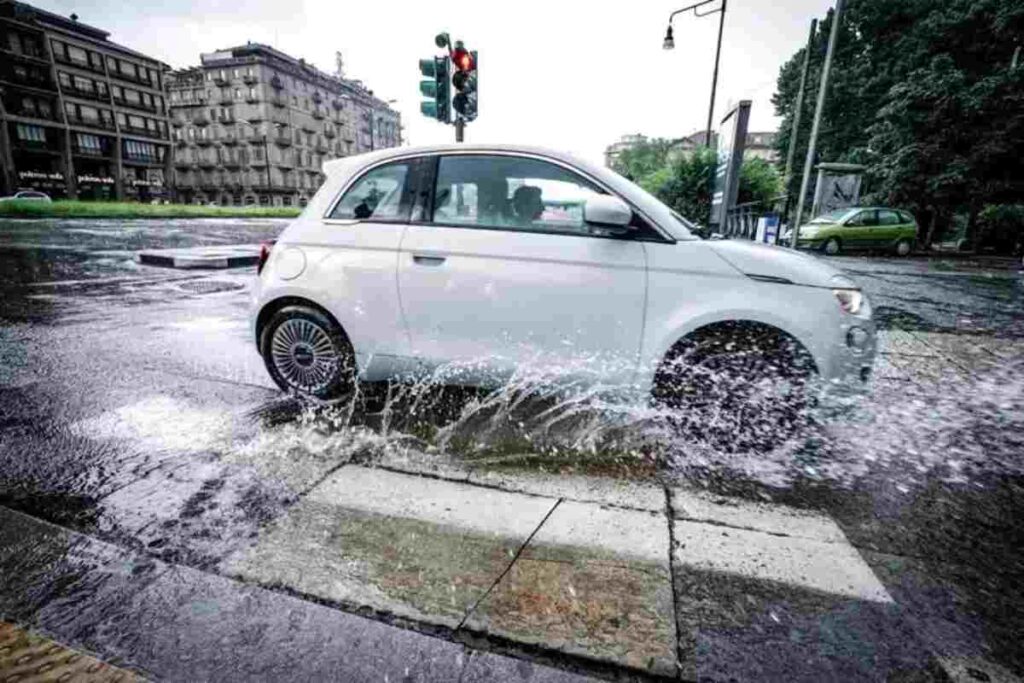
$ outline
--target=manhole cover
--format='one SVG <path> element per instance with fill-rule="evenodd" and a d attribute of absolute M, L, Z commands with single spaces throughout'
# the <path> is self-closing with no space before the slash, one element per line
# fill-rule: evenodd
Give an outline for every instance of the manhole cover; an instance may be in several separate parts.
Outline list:
<path fill-rule="evenodd" d="M 179 288 L 192 293 L 205 294 L 243 289 L 244 285 L 237 283 L 224 281 L 210 280 L 190 280 L 178 284 Z"/>

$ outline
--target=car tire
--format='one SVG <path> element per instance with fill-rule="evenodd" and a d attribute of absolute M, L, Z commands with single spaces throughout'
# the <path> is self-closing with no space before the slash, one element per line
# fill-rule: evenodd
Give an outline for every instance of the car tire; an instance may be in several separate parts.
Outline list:
<path fill-rule="evenodd" d="M 799 433 L 808 421 L 809 409 L 813 403 L 811 381 L 816 372 L 812 357 L 796 340 L 778 330 L 760 324 L 730 323 L 688 337 L 675 345 L 657 371 L 652 396 L 656 406 L 666 410 L 665 415 L 675 433 L 726 453 L 751 452 L 769 452 Z"/>
<path fill-rule="evenodd" d="M 905 238 L 899 240 L 895 246 L 895 252 L 897 256 L 904 257 L 908 256 L 911 252 L 913 247 L 911 240 Z"/>
<path fill-rule="evenodd" d="M 841 251 L 841 243 L 837 238 L 833 237 L 827 240 L 823 245 L 822 249 L 825 254 L 830 255 L 838 255 Z"/>
<path fill-rule="evenodd" d="M 324 400 L 341 397 L 351 392 L 355 386 L 355 358 L 351 344 L 344 332 L 332 319 L 319 310 L 309 307 L 296 305 L 285 307 L 273 314 L 262 330 L 260 337 L 260 350 L 270 376 L 283 391 Z"/>

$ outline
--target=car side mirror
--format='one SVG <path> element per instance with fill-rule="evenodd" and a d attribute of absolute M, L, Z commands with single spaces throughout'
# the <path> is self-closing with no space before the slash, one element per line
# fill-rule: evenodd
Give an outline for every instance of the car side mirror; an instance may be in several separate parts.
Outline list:
<path fill-rule="evenodd" d="M 587 199 L 584 206 L 584 221 L 588 224 L 606 227 L 628 229 L 633 218 L 633 211 L 625 202 L 618 198 L 610 195 L 596 195 Z"/>

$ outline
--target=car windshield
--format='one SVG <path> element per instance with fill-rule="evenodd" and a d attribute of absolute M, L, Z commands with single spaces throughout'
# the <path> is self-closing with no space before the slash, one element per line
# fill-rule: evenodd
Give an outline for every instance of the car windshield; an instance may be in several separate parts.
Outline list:
<path fill-rule="evenodd" d="M 819 224 L 827 224 L 836 223 L 840 221 L 853 210 L 849 208 L 844 208 L 831 211 L 815 218 L 808 223 L 812 225 Z"/>

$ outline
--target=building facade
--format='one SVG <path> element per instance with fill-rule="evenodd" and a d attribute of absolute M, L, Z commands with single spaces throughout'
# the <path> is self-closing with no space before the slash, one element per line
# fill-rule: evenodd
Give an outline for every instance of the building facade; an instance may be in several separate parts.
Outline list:
<path fill-rule="evenodd" d="M 323 182 L 322 165 L 327 160 L 401 144 L 400 115 L 360 83 L 329 75 L 300 60 L 265 45 L 254 43 L 200 55 L 200 66 L 172 72 L 167 80 L 174 150 L 173 170 L 176 201 L 188 203 L 214 203 L 226 205 L 304 206 Z"/>
<path fill-rule="evenodd" d="M 109 33 L 79 22 L 74 14 L 67 18 L 18 2 L 0 0 L 0 192 L 8 194 L 25 189 L 40 190 L 55 198 L 163 200 L 170 196 L 168 184 L 171 166 L 168 113 L 164 93 L 164 77 L 168 65 L 107 40 Z"/>

